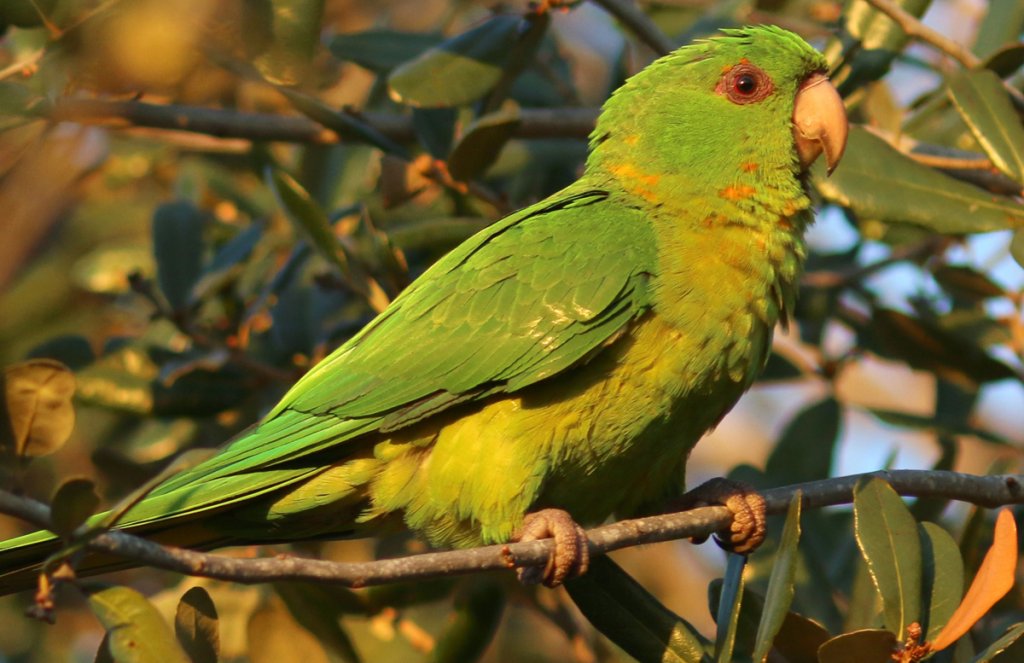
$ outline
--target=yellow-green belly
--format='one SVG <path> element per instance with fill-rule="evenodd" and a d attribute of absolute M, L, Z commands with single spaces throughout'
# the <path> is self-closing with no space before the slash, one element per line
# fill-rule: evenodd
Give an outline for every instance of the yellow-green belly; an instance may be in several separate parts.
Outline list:
<path fill-rule="evenodd" d="M 688 337 L 651 315 L 591 362 L 511 396 L 447 412 L 381 439 L 360 457 L 346 459 L 281 497 L 271 508 L 270 517 L 284 526 L 292 519 L 325 531 L 358 520 L 354 533 L 400 514 L 408 526 L 438 546 L 462 546 L 508 540 L 528 510 L 549 506 L 566 509 L 581 523 L 597 523 L 613 513 L 627 513 L 682 492 L 686 456 L 699 437 L 719 420 L 747 386 L 749 369 L 737 366 L 728 342 Z M 769 338 L 768 329 L 759 329 L 742 339 L 756 362 Z"/>

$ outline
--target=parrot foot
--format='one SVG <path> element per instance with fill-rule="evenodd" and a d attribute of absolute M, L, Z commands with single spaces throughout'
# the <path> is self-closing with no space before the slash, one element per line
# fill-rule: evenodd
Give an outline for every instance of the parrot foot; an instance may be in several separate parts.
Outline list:
<path fill-rule="evenodd" d="M 554 539 L 554 549 L 545 567 L 525 567 L 517 569 L 517 577 L 525 584 L 543 584 L 548 587 L 557 587 L 567 579 L 579 576 L 586 572 L 589 564 L 589 549 L 587 536 L 582 527 L 574 521 L 569 513 L 563 510 L 550 508 L 526 514 L 521 529 L 513 538 L 516 543 L 550 538 Z"/>
<path fill-rule="evenodd" d="M 733 520 L 728 530 L 723 530 L 715 535 L 716 543 L 725 550 L 741 555 L 748 555 L 762 544 L 766 535 L 766 503 L 764 497 L 751 486 L 745 483 L 724 478 L 714 478 L 688 492 L 674 504 L 682 510 L 703 506 L 723 505 L 733 513 Z M 692 541 L 699 544 L 707 538 L 694 537 Z"/>

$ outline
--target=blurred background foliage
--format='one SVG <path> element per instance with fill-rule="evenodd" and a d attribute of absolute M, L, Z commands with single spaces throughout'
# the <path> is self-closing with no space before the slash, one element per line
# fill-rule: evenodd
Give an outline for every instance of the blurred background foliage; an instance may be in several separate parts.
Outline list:
<path fill-rule="evenodd" d="M 931 27 L 938 46 L 911 42 L 901 28 L 865 0 L 665 0 L 544 3 L 432 0 L 5 0 L 0 5 L 0 356 L 8 382 L 47 383 L 56 416 L 41 438 L 59 442 L 20 451 L 46 458 L 7 464 L 5 486 L 47 501 L 66 478 L 89 477 L 106 506 L 157 473 L 183 450 L 218 445 L 264 413 L 298 376 L 363 325 L 435 258 L 503 214 L 554 192 L 578 176 L 596 109 L 614 88 L 662 51 L 727 26 L 773 22 L 802 34 L 828 54 L 855 125 L 844 162 L 829 180 L 816 170 L 811 181 L 821 206 L 799 308 L 757 387 L 695 453 L 689 483 L 728 472 L 765 487 L 888 466 L 1018 472 L 1024 422 L 1022 288 L 1024 151 L 1023 5 L 1017 0 L 905 0 L 894 4 Z M 862 490 L 881 512 L 904 524 L 902 544 L 885 547 L 846 509 L 804 512 L 802 530 L 773 522 L 772 540 L 744 572 L 747 589 L 723 571 L 720 552 L 682 542 L 623 551 L 613 556 L 640 584 L 604 562 L 572 594 L 595 624 L 636 656 L 680 660 L 749 660 L 767 651 L 758 617 L 782 620 L 772 661 L 872 661 L 905 637 L 906 614 L 918 615 L 930 639 L 949 617 L 993 537 L 990 512 L 921 498 L 909 510 L 878 486 Z M 64 586 L 52 627 L 23 617 L 30 596 L 0 599 L 0 661 L 126 660 L 379 661 L 619 661 L 629 656 L 589 626 L 563 591 L 522 589 L 507 574 L 355 591 L 298 585 L 244 587 L 143 570 L 117 575 L 118 585 L 89 596 Z M 1024 597 L 1015 589 L 937 660 L 1024 660 L 1018 637 Z M 348 561 L 422 549 L 416 541 L 399 539 L 295 545 L 303 553 Z M 884 558 L 918 578 L 913 591 L 891 586 L 876 569 Z M 60 361 L 74 372 L 74 402 L 56 363 Z M 3 538 L 26 530 L 24 523 L 2 519 Z M 92 491 L 79 480 L 62 491 L 80 499 Z M 726 596 L 717 640 L 712 610 Z M 231 551 L 240 555 L 273 555 L 274 547 Z"/>

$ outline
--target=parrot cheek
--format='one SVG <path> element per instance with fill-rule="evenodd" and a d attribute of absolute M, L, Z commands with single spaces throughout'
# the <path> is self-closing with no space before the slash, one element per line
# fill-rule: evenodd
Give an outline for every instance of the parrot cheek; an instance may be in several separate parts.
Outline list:
<path fill-rule="evenodd" d="M 841 97 L 826 76 L 820 73 L 816 73 L 807 78 L 801 85 L 795 98 L 792 125 L 797 152 L 802 168 L 806 170 L 821 154 L 825 155 L 828 174 L 831 174 L 841 158 L 845 149 L 848 131 L 848 121 Z"/>

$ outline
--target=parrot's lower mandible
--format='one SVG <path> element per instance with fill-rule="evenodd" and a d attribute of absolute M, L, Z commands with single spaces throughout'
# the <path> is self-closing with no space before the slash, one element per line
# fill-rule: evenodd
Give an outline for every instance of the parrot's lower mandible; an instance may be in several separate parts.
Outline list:
<path fill-rule="evenodd" d="M 701 435 L 717 423 L 758 376 L 769 354 L 773 327 L 792 310 L 805 254 L 804 230 L 812 220 L 805 171 L 822 154 L 832 170 L 846 147 L 847 122 L 842 101 L 826 76 L 826 60 L 799 37 L 778 27 L 747 27 L 679 48 L 629 79 L 606 103 L 593 132 L 584 174 L 568 188 L 496 222 L 438 261 L 365 328 L 308 372 L 258 424 L 203 462 L 164 481 L 121 519 L 117 527 L 168 543 L 204 549 L 233 544 L 372 535 L 394 526 L 406 526 L 437 547 L 461 547 L 554 535 L 558 551 L 543 580 L 553 585 L 586 567 L 586 547 L 581 528 L 608 518 L 658 510 L 683 493 L 686 457 Z M 59 546 L 53 535 L 42 531 L 0 544 L 0 592 L 23 587 L 30 568 Z M 760 534 L 746 530 L 733 544 L 741 547 Z"/>

